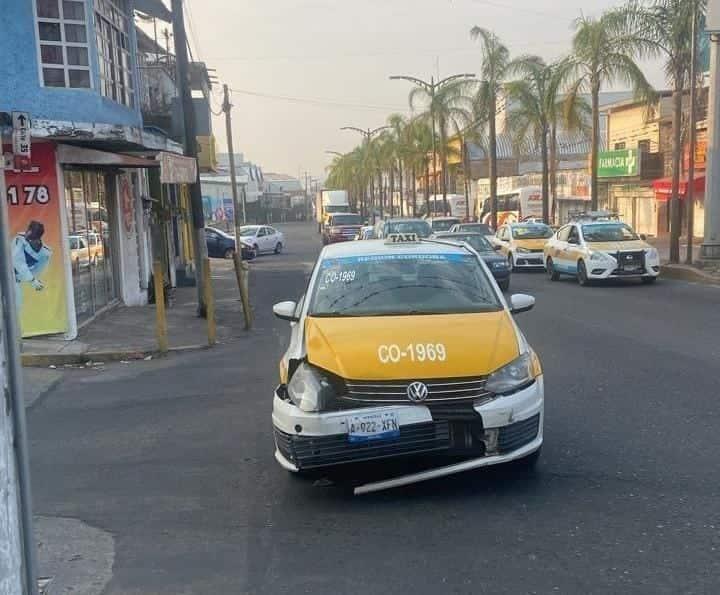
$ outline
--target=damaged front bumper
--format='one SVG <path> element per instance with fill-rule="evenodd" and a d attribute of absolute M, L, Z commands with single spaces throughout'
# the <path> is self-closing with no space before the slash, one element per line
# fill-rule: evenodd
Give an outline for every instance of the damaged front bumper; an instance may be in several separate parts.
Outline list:
<path fill-rule="evenodd" d="M 498 397 L 473 407 L 468 418 L 459 419 L 445 416 L 442 409 L 434 410 L 424 405 L 383 406 L 319 413 L 307 413 L 275 394 L 273 406 L 273 422 L 276 448 L 275 458 L 286 470 L 294 472 L 333 467 L 350 463 L 420 455 L 461 455 L 470 459 L 458 464 L 411 475 L 410 483 L 438 476 L 460 472 L 469 468 L 500 464 L 524 457 L 539 449 L 542 444 L 544 405 L 544 383 L 541 375 L 533 384 L 511 395 Z M 396 412 L 400 426 L 400 435 L 392 439 L 362 443 L 353 443 L 348 440 L 347 418 L 354 414 L 388 410 Z"/>

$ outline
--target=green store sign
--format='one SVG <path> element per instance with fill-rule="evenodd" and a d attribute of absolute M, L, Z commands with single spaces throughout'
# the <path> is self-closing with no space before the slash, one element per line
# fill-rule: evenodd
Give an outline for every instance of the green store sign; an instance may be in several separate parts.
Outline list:
<path fill-rule="evenodd" d="M 639 157 L 637 149 L 622 149 L 624 150 L 604 151 L 599 153 L 598 162 L 598 178 L 632 177 L 639 175 Z"/>

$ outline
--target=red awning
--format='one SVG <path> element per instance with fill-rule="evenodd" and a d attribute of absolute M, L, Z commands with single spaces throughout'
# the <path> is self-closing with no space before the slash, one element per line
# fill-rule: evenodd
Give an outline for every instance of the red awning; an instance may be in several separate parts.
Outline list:
<path fill-rule="evenodd" d="M 669 200 L 672 190 L 672 177 L 667 177 L 653 181 L 652 186 L 655 191 L 657 200 Z M 693 191 L 696 198 L 702 198 L 705 190 L 705 173 L 695 175 L 694 180 Z M 686 175 L 680 179 L 679 190 L 679 194 L 682 199 L 686 196 L 688 185 L 688 179 Z"/>

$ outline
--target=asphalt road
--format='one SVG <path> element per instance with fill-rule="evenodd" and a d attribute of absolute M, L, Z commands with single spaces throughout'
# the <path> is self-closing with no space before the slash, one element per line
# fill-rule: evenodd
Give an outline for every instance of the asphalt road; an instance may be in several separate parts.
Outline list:
<path fill-rule="evenodd" d="M 42 515 L 74 517 L 110 532 L 115 538 L 115 562 L 107 593 L 263 593 L 362 594 L 529 593 L 720 593 L 720 289 L 669 281 L 652 286 L 629 285 L 582 288 L 570 280 L 552 284 L 542 274 L 515 274 L 510 291 L 535 294 L 537 307 L 517 319 L 543 360 L 546 376 L 545 448 L 537 471 L 529 476 L 506 470 L 484 470 L 364 497 L 353 497 L 340 485 L 323 486 L 292 478 L 275 464 L 270 429 L 271 393 L 289 328 L 270 316 L 271 303 L 299 295 L 320 245 L 313 227 L 286 226 L 288 253 L 261 258 L 253 264 L 253 296 L 258 321 L 251 335 L 213 350 L 161 360 L 67 373 L 61 384 L 29 410 L 36 511 Z"/>

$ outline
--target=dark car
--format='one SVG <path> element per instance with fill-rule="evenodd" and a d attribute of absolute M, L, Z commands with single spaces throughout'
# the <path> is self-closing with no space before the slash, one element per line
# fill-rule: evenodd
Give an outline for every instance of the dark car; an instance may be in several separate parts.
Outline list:
<path fill-rule="evenodd" d="M 221 230 L 210 227 L 206 227 L 205 232 L 208 256 L 229 259 L 233 258 L 235 251 L 235 238 L 231 235 Z M 243 242 L 242 247 L 241 256 L 243 260 L 253 260 L 257 255 L 256 250 L 250 245 Z"/>
<path fill-rule="evenodd" d="M 433 233 L 430 225 L 426 220 L 420 219 L 410 219 L 399 218 L 395 219 L 388 219 L 378 223 L 376 229 L 376 238 L 386 238 L 389 234 L 400 233 L 414 233 L 420 238 L 428 238 Z"/>
<path fill-rule="evenodd" d="M 323 230 L 322 239 L 324 245 L 340 242 L 354 240 L 362 228 L 363 222 L 360 214 L 350 213 L 336 213 L 330 215 L 329 219 Z"/>
<path fill-rule="evenodd" d="M 491 271 L 499 286 L 504 291 L 508 291 L 510 283 L 511 270 L 506 258 L 496 252 L 495 248 L 488 241 L 483 234 L 467 232 L 441 232 L 433 235 L 431 238 L 457 242 L 465 242 L 477 252 Z"/>
<path fill-rule="evenodd" d="M 487 224 L 481 223 L 460 223 L 453 226 L 449 231 L 455 233 L 461 232 L 466 233 L 477 233 L 481 234 L 485 236 L 492 236 L 493 234 L 491 227 Z"/>

